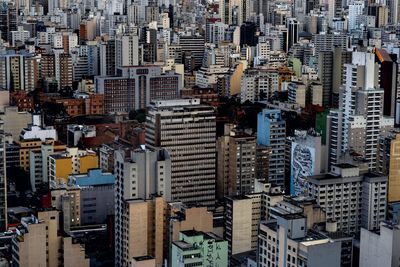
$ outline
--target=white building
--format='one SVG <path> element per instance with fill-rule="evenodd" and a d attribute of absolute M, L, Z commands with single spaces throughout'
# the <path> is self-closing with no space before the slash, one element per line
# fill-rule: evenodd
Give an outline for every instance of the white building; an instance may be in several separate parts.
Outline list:
<path fill-rule="evenodd" d="M 379 232 L 374 231 L 374 232 L 365 229 L 361 229 L 360 244 L 360 266 L 366 267 L 385 266 L 400 266 L 400 229 L 399 225 L 394 225 L 387 223 L 382 223 L 380 226 Z"/>
<path fill-rule="evenodd" d="M 11 44 L 14 48 L 16 46 L 16 42 L 19 41 L 20 41 L 23 43 L 30 38 L 30 32 L 25 30 L 24 30 L 22 26 L 19 26 L 17 31 L 11 31 Z"/>
<path fill-rule="evenodd" d="M 41 139 L 42 142 L 46 141 L 46 139 L 52 139 L 57 140 L 57 133 L 56 129 L 52 126 L 50 126 L 42 127 L 41 119 L 41 115 L 37 114 L 33 114 L 33 123 L 26 128 L 23 129 L 20 134 L 20 140 L 37 139 Z"/>
<path fill-rule="evenodd" d="M 351 234 L 359 232 L 361 226 L 373 230 L 379 228 L 379 223 L 385 219 L 386 212 L 387 190 L 387 177 L 378 175 L 364 171 L 360 171 L 360 168 L 346 163 L 333 165 L 330 173 L 326 174 L 307 177 L 309 189 L 309 196 L 317 199 L 317 204 L 326 211 L 326 220 L 337 222 L 337 227 L 339 231 Z"/>
<path fill-rule="evenodd" d="M 116 67 L 131 66 L 135 66 L 139 65 L 139 36 L 132 34 L 127 35 L 123 34 L 116 35 L 115 44 L 115 63 Z"/>

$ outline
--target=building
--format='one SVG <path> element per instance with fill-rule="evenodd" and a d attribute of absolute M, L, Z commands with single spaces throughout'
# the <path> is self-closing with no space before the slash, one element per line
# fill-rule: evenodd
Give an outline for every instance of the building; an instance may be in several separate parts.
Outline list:
<path fill-rule="evenodd" d="M 295 131 L 295 137 L 287 137 L 291 143 L 291 153 L 290 157 L 291 175 L 290 181 L 291 195 L 308 195 L 308 186 L 306 181 L 306 177 L 327 172 L 328 168 L 327 168 L 326 147 L 322 143 L 320 135 L 312 131 L 308 132 L 304 131 Z"/>
<path fill-rule="evenodd" d="M 166 201 L 161 197 L 154 197 L 156 198 L 146 200 L 138 199 L 128 199 L 123 201 L 122 213 L 120 217 L 123 220 L 121 225 L 116 224 L 115 235 L 115 266 L 130 266 L 130 263 L 133 257 L 146 256 L 151 256 L 155 258 L 156 266 L 161 266 L 163 262 L 163 258 L 164 244 L 166 232 L 165 225 L 165 219 Z M 117 214 L 119 213 L 117 209 Z"/>
<path fill-rule="evenodd" d="M 52 126 L 46 126 L 44 127 L 42 123 L 42 119 L 40 114 L 34 114 L 32 117 L 32 124 L 28 125 L 28 127 L 23 127 L 19 135 L 19 139 L 22 140 L 40 139 L 43 142 L 49 139 L 57 140 L 57 133 L 56 129 Z"/>
<path fill-rule="evenodd" d="M 179 241 L 174 241 L 172 244 L 172 266 L 185 266 L 189 265 L 198 266 L 204 266 L 208 265 L 215 266 L 228 266 L 228 246 L 227 241 L 224 240 L 212 233 L 206 233 L 193 230 L 188 230 L 180 233 Z"/>
<path fill-rule="evenodd" d="M 366 229 L 361 228 L 360 245 L 360 266 L 372 267 L 373 266 L 396 266 L 400 264 L 400 252 L 398 248 L 398 244 L 400 243 L 400 230 L 399 225 L 388 223 L 382 223 L 380 227 L 378 232 L 374 231 L 370 231 Z"/>
<path fill-rule="evenodd" d="M 12 261 L 15 266 L 69 266 L 90 267 L 90 261 L 85 254 L 85 249 L 79 244 L 74 243 L 71 237 L 59 235 L 58 231 L 60 230 L 59 225 L 60 224 L 59 217 L 60 215 L 58 211 L 46 211 L 39 212 L 37 218 L 34 216 L 21 218 L 21 224 L 18 228 L 18 234 L 12 239 Z"/>
<path fill-rule="evenodd" d="M 0 120 L 0 157 L 1 161 L 0 166 L 0 230 L 4 232 L 7 228 L 7 180 L 6 169 L 7 171 L 6 165 L 7 167 L 6 160 L 6 136 L 3 127 L 3 122 L 4 121 Z"/>
<path fill-rule="evenodd" d="M 182 88 L 182 75 L 172 72 L 162 73 L 162 68 L 158 66 L 143 66 L 138 67 L 128 67 L 118 68 L 117 77 L 96 77 L 96 92 L 104 95 L 104 110 L 106 113 L 123 112 L 128 112 L 137 109 L 144 109 L 149 105 L 151 101 L 161 99 L 177 99 L 180 95 L 180 91 Z"/>
<path fill-rule="evenodd" d="M 225 135 L 217 139 L 217 158 L 218 162 L 217 167 L 217 179 L 216 183 L 217 197 L 221 200 L 224 196 L 233 195 L 237 195 L 248 194 L 254 192 L 255 170 L 256 138 L 236 129 L 230 129 L 234 126 L 229 124 L 230 125 L 225 125 Z"/>
<path fill-rule="evenodd" d="M 55 153 L 63 152 L 66 148 L 66 146 L 57 142 L 54 142 L 54 140 L 49 140 L 44 142 L 40 145 L 40 149 L 31 149 L 29 152 L 29 168 L 32 190 L 35 191 L 42 186 L 47 186 L 49 182 L 48 178 L 49 156 Z"/>
<path fill-rule="evenodd" d="M 114 215 L 115 201 L 114 190 L 115 178 L 113 174 L 101 171 L 100 169 L 91 169 L 85 174 L 77 174 L 69 176 L 68 181 L 68 185 L 72 187 L 76 187 L 80 189 L 80 221 L 81 225 L 102 224 L 107 221 L 108 216 Z"/>
<path fill-rule="evenodd" d="M 345 64 L 345 72 L 344 85 L 340 91 L 339 100 L 339 109 L 330 110 L 327 121 L 327 140 L 329 140 L 329 166 L 339 162 L 340 157 L 349 152 L 358 154 L 368 162 L 370 169 L 374 170 L 376 166 L 376 158 L 379 135 L 389 131 L 393 126 L 394 122 L 393 118 L 383 116 L 384 91 L 379 88 L 379 67 L 375 60 L 375 55 L 370 53 L 358 52 L 353 52 L 352 60 L 352 64 Z"/>
<path fill-rule="evenodd" d="M 48 157 L 48 181 L 51 188 L 55 188 L 66 185 L 68 181 L 68 176 L 71 174 L 78 174 L 87 173 L 89 169 L 98 168 L 98 158 L 95 152 L 90 150 L 80 150 L 75 147 L 66 147 L 68 148 L 60 153 L 53 154 Z"/>
<path fill-rule="evenodd" d="M 380 80 L 379 86 L 383 89 L 384 93 L 383 98 L 383 115 L 385 116 L 394 117 L 396 113 L 395 107 L 396 109 L 397 83 L 397 77 L 398 73 L 397 66 L 397 56 L 393 54 L 389 54 L 386 50 L 377 48 L 375 50 L 376 59 L 380 67 L 380 74 L 382 78 Z"/>
<path fill-rule="evenodd" d="M 132 34 L 117 34 L 115 41 L 115 67 L 134 66 L 138 66 L 140 61 L 139 56 L 139 36 Z"/>
<path fill-rule="evenodd" d="M 298 42 L 299 36 L 299 23 L 296 18 L 287 18 L 286 24 L 287 30 L 286 46 L 286 50 L 284 51 L 288 52 L 292 46 Z"/>
<path fill-rule="evenodd" d="M 301 266 L 307 266 L 311 267 L 326 266 L 341 266 L 341 242 L 333 242 L 327 237 L 318 232 L 312 230 L 308 230 L 306 222 L 307 218 L 303 215 L 299 214 L 287 214 L 277 217 L 276 221 L 268 222 L 262 222 L 259 229 L 258 252 L 257 266 L 263 267 L 272 266 Z"/>
<path fill-rule="evenodd" d="M 297 103 L 299 106 L 304 108 L 306 104 L 306 87 L 303 83 L 297 82 L 290 82 L 288 85 L 288 98 L 289 102 L 293 103 Z"/>
<path fill-rule="evenodd" d="M 15 141 L 19 140 L 19 136 L 21 132 L 21 129 L 25 128 L 28 125 L 32 123 L 32 116 L 30 113 L 26 112 L 19 112 L 17 107 L 9 106 L 8 106 L 4 108 L 4 113 L 0 114 L 0 119 L 3 120 L 4 124 L 4 131 L 7 133 L 12 135 L 14 141 Z"/>
<path fill-rule="evenodd" d="M 257 131 L 257 144 L 260 145 L 266 146 L 271 148 L 271 155 L 269 159 L 269 171 L 268 178 L 269 182 L 278 184 L 279 185 L 284 185 L 285 179 L 285 149 L 286 127 L 286 121 L 282 118 L 280 110 L 269 109 L 265 109 L 260 113 L 258 114 Z"/>
<path fill-rule="evenodd" d="M 372 231 L 378 229 L 380 222 L 384 221 L 386 216 L 387 186 L 387 177 L 368 172 L 350 164 L 342 163 L 344 164 L 332 165 L 330 173 L 311 176 L 306 178 L 309 186 L 309 196 L 315 198 L 318 205 L 326 211 L 326 220 L 337 222 L 337 229 L 345 233 L 351 234 L 359 232 L 361 226 Z"/>
<path fill-rule="evenodd" d="M 5 2 L 3 2 L 0 7 L 0 24 L 1 38 L 2 40 L 10 42 L 11 40 L 11 31 L 13 31 L 17 30 L 18 17 L 17 14 L 17 8 L 14 4 Z"/>
<path fill-rule="evenodd" d="M 216 128 L 215 113 L 213 108 L 205 105 L 201 105 L 199 99 L 181 99 L 175 100 L 155 101 L 150 105 L 146 120 L 146 144 L 156 147 L 162 147 L 170 152 L 171 162 L 171 200 L 178 201 L 196 203 L 210 207 L 214 207 L 215 195 L 215 183 L 216 175 L 215 171 L 216 153 Z"/>

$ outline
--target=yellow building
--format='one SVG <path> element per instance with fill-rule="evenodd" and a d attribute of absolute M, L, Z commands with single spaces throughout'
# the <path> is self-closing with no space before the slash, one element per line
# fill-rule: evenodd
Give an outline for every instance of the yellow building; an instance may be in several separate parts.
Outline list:
<path fill-rule="evenodd" d="M 87 153 L 89 154 L 80 157 L 79 164 L 79 172 L 80 174 L 84 173 L 88 173 L 88 170 L 91 169 L 98 168 L 98 158 L 96 154 L 94 153 Z"/>
<path fill-rule="evenodd" d="M 28 140 L 22 140 L 18 142 L 18 144 L 20 148 L 19 152 L 20 160 L 20 167 L 24 169 L 26 171 L 28 171 L 30 166 L 30 152 L 41 151 L 41 148 L 42 144 L 53 145 L 53 150 L 56 151 L 64 150 L 66 147 L 65 145 L 55 141 L 56 140 L 50 139 L 49 139 L 44 142 L 43 142 L 39 139 L 30 139 Z"/>
<path fill-rule="evenodd" d="M 388 202 L 393 202 L 400 201 L 400 134 L 396 134 L 396 138 L 391 141 L 390 154 L 389 172 L 388 181 Z"/>
<path fill-rule="evenodd" d="M 49 156 L 49 183 L 57 183 L 55 184 L 63 183 L 67 184 L 67 180 L 69 175 L 73 173 L 72 170 L 72 157 L 63 155 L 64 154 L 56 154 Z"/>
<path fill-rule="evenodd" d="M 20 148 L 19 152 L 20 166 L 22 168 L 26 171 L 29 169 L 30 159 L 30 151 L 40 151 L 42 142 L 40 139 L 32 139 L 28 140 L 22 140 L 18 142 Z"/>

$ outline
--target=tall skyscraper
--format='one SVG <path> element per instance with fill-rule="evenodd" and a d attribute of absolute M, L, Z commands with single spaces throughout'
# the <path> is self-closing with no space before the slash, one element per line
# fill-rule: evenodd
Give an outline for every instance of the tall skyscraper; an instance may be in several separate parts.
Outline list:
<path fill-rule="evenodd" d="M 380 133 L 390 130 L 393 126 L 394 122 L 393 118 L 383 117 L 383 91 L 379 87 L 379 70 L 378 65 L 375 61 L 375 55 L 371 53 L 359 52 L 353 52 L 352 64 L 345 64 L 345 81 L 339 96 L 339 109 L 329 111 L 328 120 L 329 160 L 329 164 L 331 165 L 339 162 L 339 158 L 347 152 L 354 152 L 365 159 L 368 163 L 371 169 L 375 169 L 378 138 Z"/>
<path fill-rule="evenodd" d="M 0 120 L 0 231 L 6 231 L 7 227 L 7 189 L 6 168 L 6 142 L 5 138 L 4 125 L 2 120 Z"/>
<path fill-rule="evenodd" d="M 154 101 L 150 104 L 146 120 L 146 144 L 157 147 L 163 147 L 170 153 L 171 161 L 171 197 L 173 201 L 178 201 L 201 204 L 213 208 L 215 200 L 215 186 L 216 174 L 215 170 L 216 154 L 216 121 L 214 109 L 211 106 L 201 105 L 199 99 L 180 99 L 178 100 L 162 100 Z"/>
<path fill-rule="evenodd" d="M 14 4 L 3 1 L 0 5 L 0 23 L 1 39 L 11 42 L 11 31 L 16 31 L 17 29 L 17 9 Z"/>
<path fill-rule="evenodd" d="M 152 246 L 146 242 L 152 243 L 154 239 L 146 241 L 147 232 L 144 228 L 148 225 L 158 229 L 161 227 L 155 227 L 156 222 L 163 225 L 163 220 L 152 216 L 146 217 L 152 212 L 158 215 L 165 210 L 165 199 L 169 200 L 170 196 L 168 192 L 170 185 L 170 174 L 171 162 L 168 153 L 163 149 L 146 147 L 145 149 L 141 148 L 131 151 L 125 151 L 121 150 L 115 151 L 115 158 L 114 171 L 116 179 L 115 194 L 115 262 L 116 266 L 127 266 L 133 256 L 143 256 L 147 255 L 147 246 Z M 163 195 L 164 199 L 158 198 L 151 199 L 153 195 Z M 157 233 L 157 237 L 163 237 L 163 233 Z M 139 225 L 142 227 L 130 227 L 130 225 Z"/>
<path fill-rule="evenodd" d="M 286 52 L 288 52 L 291 47 L 296 43 L 298 42 L 299 36 L 299 23 L 296 18 L 287 18 L 286 26 L 287 28 L 287 33 L 286 48 Z"/>
<path fill-rule="evenodd" d="M 269 182 L 274 183 L 280 185 L 284 185 L 285 179 L 285 149 L 286 127 L 286 121 L 282 118 L 280 110 L 273 110 L 265 109 L 260 113 L 258 114 L 257 133 L 257 143 L 260 145 L 266 146 L 271 148 L 271 155 L 269 158 L 269 173 L 268 177 Z"/>
<path fill-rule="evenodd" d="M 380 67 L 380 81 L 379 85 L 384 91 L 383 111 L 383 115 L 387 116 L 394 117 L 396 113 L 395 112 L 397 92 L 397 78 L 398 72 L 397 74 L 398 69 L 397 62 L 397 56 L 393 54 L 389 54 L 386 50 L 377 48 L 375 50 L 376 59 Z"/>
<path fill-rule="evenodd" d="M 140 61 L 139 46 L 139 36 L 132 34 L 120 34 L 116 36 L 115 43 L 115 67 L 134 66 L 138 66 Z"/>

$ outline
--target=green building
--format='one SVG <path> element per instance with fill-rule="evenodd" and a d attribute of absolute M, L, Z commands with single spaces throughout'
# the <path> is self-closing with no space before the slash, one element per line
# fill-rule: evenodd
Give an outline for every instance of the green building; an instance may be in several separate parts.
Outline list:
<path fill-rule="evenodd" d="M 172 242 L 172 251 L 171 266 L 176 267 L 202 266 L 207 267 L 228 267 L 228 242 L 224 240 L 212 233 L 206 233 L 194 230 L 189 230 L 180 232 L 179 241 Z"/>
<path fill-rule="evenodd" d="M 316 119 L 315 128 L 316 132 L 317 132 L 321 135 L 321 139 L 322 145 L 326 145 L 326 141 L 327 125 L 327 117 L 329 114 L 329 109 L 327 109 L 324 111 L 316 114 Z"/>

